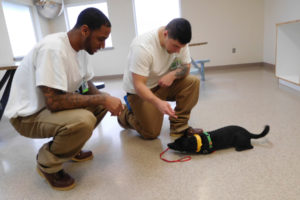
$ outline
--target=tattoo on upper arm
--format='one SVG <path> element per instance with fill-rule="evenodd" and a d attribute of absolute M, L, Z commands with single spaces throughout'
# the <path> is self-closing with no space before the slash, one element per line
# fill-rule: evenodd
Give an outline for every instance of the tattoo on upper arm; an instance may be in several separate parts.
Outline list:
<path fill-rule="evenodd" d="M 182 65 L 176 69 L 176 75 L 175 73 L 176 78 L 181 78 L 185 76 L 188 70 L 188 66 L 186 65 Z"/>
<path fill-rule="evenodd" d="M 53 98 L 54 96 L 63 94 L 66 93 L 60 90 L 55 89 L 44 86 L 40 86 L 40 87 L 42 91 L 42 92 L 46 98 Z"/>
<path fill-rule="evenodd" d="M 45 98 L 46 104 L 49 108 L 49 106 L 53 107 L 57 106 L 55 105 L 57 101 L 55 101 L 55 97 L 56 99 L 58 95 L 66 94 L 66 92 L 59 90 L 51 88 L 44 86 L 40 86 L 40 87 Z"/>

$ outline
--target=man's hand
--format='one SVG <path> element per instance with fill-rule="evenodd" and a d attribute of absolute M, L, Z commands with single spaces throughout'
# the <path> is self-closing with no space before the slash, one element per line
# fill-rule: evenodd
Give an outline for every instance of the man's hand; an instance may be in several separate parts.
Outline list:
<path fill-rule="evenodd" d="M 92 81 L 88 81 L 89 87 L 88 95 L 98 95 L 99 97 L 101 96 L 105 96 L 104 105 L 108 110 L 111 114 L 113 116 L 119 116 L 124 109 L 124 105 L 122 104 L 120 99 L 115 97 L 110 96 L 109 94 L 104 92 L 100 92 L 93 83 Z M 104 104 L 101 102 L 99 102 L 99 104 Z"/>
<path fill-rule="evenodd" d="M 104 106 L 107 108 L 110 113 L 111 111 L 111 115 L 114 116 L 119 116 L 124 109 L 124 105 L 122 103 L 120 99 L 112 96 L 107 96 Z"/>
<path fill-rule="evenodd" d="M 178 118 L 175 114 L 175 112 L 167 101 L 160 100 L 156 105 L 157 107 L 160 111 L 161 112 L 164 114 L 170 115 L 169 116 L 177 119 Z"/>
<path fill-rule="evenodd" d="M 134 85 L 138 95 L 144 100 L 149 102 L 153 104 L 154 106 L 158 108 L 158 109 L 161 113 L 169 115 L 171 117 L 177 118 L 177 116 L 175 114 L 175 112 L 167 101 L 164 101 L 159 98 L 153 94 L 151 90 L 146 86 L 147 77 L 144 77 L 140 75 L 133 73 L 133 79 Z"/>
<path fill-rule="evenodd" d="M 158 81 L 158 85 L 161 87 L 169 87 L 171 84 L 172 86 L 172 84 L 176 77 L 175 78 L 175 73 L 173 72 L 171 72 L 165 75 Z"/>

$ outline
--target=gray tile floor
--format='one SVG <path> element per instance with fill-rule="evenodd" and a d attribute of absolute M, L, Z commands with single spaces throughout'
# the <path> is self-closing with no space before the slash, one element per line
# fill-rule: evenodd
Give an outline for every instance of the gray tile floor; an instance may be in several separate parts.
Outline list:
<path fill-rule="evenodd" d="M 36 172 L 35 156 L 39 148 L 47 139 L 31 139 L 20 136 L 9 124 L 7 119 L 3 119 L 0 124 L 0 199 L 31 199 L 102 199 L 106 200 L 123 199 L 137 200 L 188 199 L 215 200 L 255 200 L 295 200 L 300 198 L 300 127 L 299 123 L 300 107 L 300 94 L 290 89 L 279 85 L 273 71 L 265 69 L 259 66 L 252 66 L 242 68 L 219 70 L 211 70 L 206 73 L 206 81 L 202 82 L 199 101 L 191 115 L 190 125 L 208 130 L 212 130 L 231 124 L 243 126 L 252 132 L 260 132 L 267 123 L 272 129 L 266 137 L 258 140 L 252 140 L 255 149 L 237 153 L 234 149 L 221 150 L 209 155 L 192 155 L 192 161 L 181 163 L 167 163 L 159 159 L 159 155 L 174 138 L 169 136 L 169 119 L 165 117 L 160 139 L 149 141 L 141 139 L 135 131 L 123 130 L 118 124 L 115 117 L 106 116 L 84 148 L 94 151 L 94 159 L 81 164 L 69 162 L 65 164 L 65 168 L 76 180 L 77 185 L 73 190 L 64 192 L 56 191 L 50 188 L 45 181 Z M 123 97 L 120 79 L 107 80 L 105 90 L 118 97 Z M 184 155 L 170 151 L 164 156 L 169 159 L 176 159 Z"/>

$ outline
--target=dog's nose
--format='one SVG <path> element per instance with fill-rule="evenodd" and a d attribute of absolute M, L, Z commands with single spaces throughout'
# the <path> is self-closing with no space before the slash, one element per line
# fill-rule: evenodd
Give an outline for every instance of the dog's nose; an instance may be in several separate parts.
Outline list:
<path fill-rule="evenodd" d="M 175 147 L 176 149 L 176 145 L 173 143 L 169 143 L 167 146 L 172 149 L 176 150 Z"/>

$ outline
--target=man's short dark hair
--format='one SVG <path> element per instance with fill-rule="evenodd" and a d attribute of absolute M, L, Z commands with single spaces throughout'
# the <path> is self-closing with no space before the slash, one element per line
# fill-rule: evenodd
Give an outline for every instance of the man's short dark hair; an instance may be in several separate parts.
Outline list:
<path fill-rule="evenodd" d="M 188 20 L 187 20 L 183 18 L 176 18 L 174 19 L 168 23 L 165 29 L 168 31 L 168 37 L 169 37 L 180 42 L 182 44 L 186 44 L 190 42 L 192 35 L 191 30 L 191 26 Z"/>
<path fill-rule="evenodd" d="M 103 25 L 109 27 L 111 27 L 111 24 L 109 20 L 100 10 L 96 8 L 91 7 L 83 10 L 78 16 L 76 24 L 74 28 L 79 28 L 83 25 L 87 25 L 91 30 L 95 30 L 99 28 Z"/>

